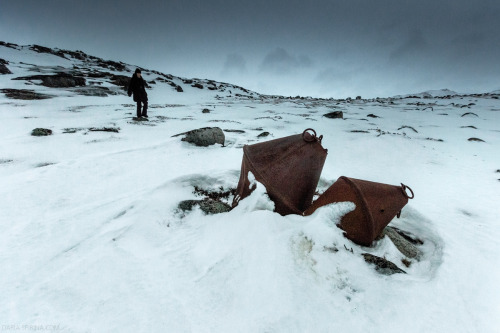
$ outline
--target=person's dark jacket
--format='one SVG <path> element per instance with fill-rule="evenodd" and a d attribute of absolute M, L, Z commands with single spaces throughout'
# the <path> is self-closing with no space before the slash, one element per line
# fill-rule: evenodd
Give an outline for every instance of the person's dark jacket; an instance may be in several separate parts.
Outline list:
<path fill-rule="evenodd" d="M 148 99 L 146 89 L 145 91 L 146 84 L 143 78 L 139 78 L 134 72 L 130 81 L 128 89 L 128 94 L 130 97 L 133 93 L 133 98 L 135 102 L 143 101 L 147 101 Z"/>

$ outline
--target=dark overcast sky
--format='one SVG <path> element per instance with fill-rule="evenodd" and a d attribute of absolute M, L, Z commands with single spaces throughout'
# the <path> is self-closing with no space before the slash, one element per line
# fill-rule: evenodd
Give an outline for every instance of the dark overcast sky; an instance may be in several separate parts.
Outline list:
<path fill-rule="evenodd" d="M 460 92 L 487 92 L 500 88 L 500 0 L 421 0 L 417 1 L 395 0 L 334 0 L 288 1 L 256 0 L 251 1 L 207 0 L 121 1 L 87 0 L 0 0 L 0 40 L 21 44 L 36 44 L 86 52 L 103 58 L 120 61 L 184 77 L 206 78 L 235 83 L 262 93 L 327 97 L 371 97 L 420 92 L 425 90 L 447 88 Z"/>

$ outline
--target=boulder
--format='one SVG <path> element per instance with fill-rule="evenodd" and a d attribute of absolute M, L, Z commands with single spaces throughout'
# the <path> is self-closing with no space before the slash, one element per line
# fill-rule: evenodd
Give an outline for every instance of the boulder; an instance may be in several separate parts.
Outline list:
<path fill-rule="evenodd" d="M 218 143 L 224 145 L 225 140 L 225 136 L 222 130 L 218 127 L 206 127 L 175 135 L 173 136 L 186 135 L 182 140 L 196 145 L 196 146 L 200 146 L 205 147 Z"/>
<path fill-rule="evenodd" d="M 34 136 L 47 136 L 52 135 L 52 130 L 43 128 L 35 128 L 34 130 L 33 128 L 31 135 Z"/>

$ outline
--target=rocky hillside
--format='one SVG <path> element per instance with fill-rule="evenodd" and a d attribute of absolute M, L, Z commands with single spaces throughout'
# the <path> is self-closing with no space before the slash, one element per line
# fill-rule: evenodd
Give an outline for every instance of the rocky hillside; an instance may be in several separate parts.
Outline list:
<path fill-rule="evenodd" d="M 62 94 L 42 94 L 37 86 L 61 89 L 70 94 L 105 97 L 111 95 L 124 94 L 132 73 L 136 66 L 92 56 L 80 51 L 72 51 L 35 45 L 22 46 L 0 41 L 0 74 L 11 76 L 11 80 L 23 82 L 27 89 L 17 89 L 10 86 L 3 86 L 1 90 L 7 97 L 19 99 L 40 99 L 51 98 Z M 241 87 L 226 83 L 194 78 L 188 79 L 162 73 L 158 71 L 139 67 L 143 72 L 145 78 L 150 88 L 154 85 L 162 86 L 166 89 L 181 93 L 191 89 L 208 90 L 220 95 L 228 95 L 258 97 L 256 93 Z"/>

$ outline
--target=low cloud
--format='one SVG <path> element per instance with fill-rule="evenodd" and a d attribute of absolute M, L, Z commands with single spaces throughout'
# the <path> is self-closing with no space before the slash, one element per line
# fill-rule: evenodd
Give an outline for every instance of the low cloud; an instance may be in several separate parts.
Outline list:
<path fill-rule="evenodd" d="M 265 72 L 273 74 L 282 75 L 293 73 L 299 69 L 311 67 L 313 63 L 311 59 L 306 55 L 302 55 L 298 56 L 292 55 L 282 48 L 276 48 L 276 49 L 268 53 L 263 60 L 260 66 L 261 72 Z"/>
<path fill-rule="evenodd" d="M 223 70 L 223 74 L 243 74 L 247 72 L 246 62 L 245 58 L 242 55 L 234 53 L 232 54 L 227 55 L 224 65 Z"/>

